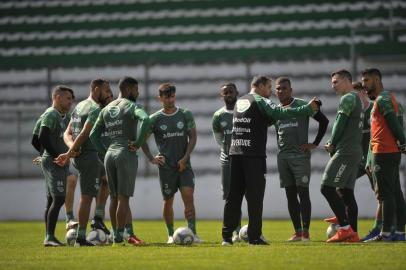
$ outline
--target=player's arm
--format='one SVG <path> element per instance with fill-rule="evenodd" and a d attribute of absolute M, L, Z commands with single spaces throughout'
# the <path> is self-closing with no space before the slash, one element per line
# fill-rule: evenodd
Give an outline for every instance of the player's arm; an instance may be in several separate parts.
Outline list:
<path fill-rule="evenodd" d="M 57 158 L 57 152 L 54 148 L 51 143 L 51 133 L 54 128 L 55 124 L 55 119 L 49 115 L 47 115 L 42 119 L 41 126 L 41 127 L 39 135 L 39 139 L 40 143 L 44 148 L 53 158 Z"/>
<path fill-rule="evenodd" d="M 73 137 L 72 126 L 72 120 L 71 120 L 68 125 L 67 128 L 64 133 L 63 138 L 65 143 L 69 149 L 70 149 L 74 141 Z"/>
<path fill-rule="evenodd" d="M 152 164 L 162 166 L 165 164 L 165 157 L 161 154 L 159 153 L 155 156 L 152 155 L 148 144 L 147 141 L 150 135 L 150 133 L 149 132 L 146 136 L 146 140 L 142 146 L 141 147 L 143 152 L 146 157 Z"/>
<path fill-rule="evenodd" d="M 139 132 L 138 136 L 133 144 L 138 150 L 146 141 L 147 137 L 147 133 L 149 130 L 150 124 L 150 120 L 147 113 L 141 108 L 136 108 L 135 111 L 135 116 L 138 120 L 140 124 L 139 127 Z"/>
<path fill-rule="evenodd" d="M 315 148 L 319 145 L 327 130 L 328 125 L 329 121 L 327 117 L 319 110 L 313 117 L 313 119 L 314 119 L 319 123 L 318 130 L 317 134 L 313 142 L 313 143 L 304 144 L 299 147 L 304 151 L 310 151 Z"/>
<path fill-rule="evenodd" d="M 182 172 L 186 167 L 187 161 L 189 161 L 190 157 L 191 154 L 195 147 L 197 141 L 197 137 L 196 126 L 193 117 L 192 113 L 188 111 L 185 112 L 185 113 L 187 129 L 188 129 L 188 143 L 185 154 L 184 155 L 178 162 L 178 168 L 179 172 Z"/>
<path fill-rule="evenodd" d="M 255 98 L 258 105 L 260 111 L 265 117 L 269 119 L 276 120 L 290 119 L 295 117 L 306 116 L 313 116 L 313 114 L 319 110 L 314 97 L 308 104 L 299 107 L 293 108 L 286 108 L 280 107 L 275 104 L 269 100 L 262 97 L 256 94 Z"/>
<path fill-rule="evenodd" d="M 355 96 L 350 95 L 346 95 L 341 98 L 336 118 L 332 129 L 332 133 L 331 137 L 329 141 L 325 146 L 326 151 L 330 153 L 330 154 L 334 153 L 336 145 L 337 145 L 343 135 L 344 131 L 350 115 L 354 109 L 356 105 L 356 100 Z"/>
<path fill-rule="evenodd" d="M 103 119 L 102 113 L 100 113 L 97 120 L 93 126 L 93 127 L 90 133 L 89 138 L 95 147 L 102 157 L 104 157 L 106 153 L 106 149 L 101 139 L 101 135 L 104 130 L 105 127 Z"/>
<path fill-rule="evenodd" d="M 212 121 L 212 130 L 214 138 L 217 143 L 217 144 L 221 146 L 221 144 L 224 139 L 224 134 L 221 129 L 221 126 L 219 116 L 218 114 L 214 114 Z"/>
<path fill-rule="evenodd" d="M 377 100 L 377 104 L 380 111 L 383 115 L 390 130 L 395 137 L 399 143 L 400 149 L 402 153 L 406 153 L 406 140 L 405 135 L 403 131 L 402 126 L 399 121 L 398 117 L 395 112 L 393 105 L 392 100 L 387 98 L 380 98 Z"/>

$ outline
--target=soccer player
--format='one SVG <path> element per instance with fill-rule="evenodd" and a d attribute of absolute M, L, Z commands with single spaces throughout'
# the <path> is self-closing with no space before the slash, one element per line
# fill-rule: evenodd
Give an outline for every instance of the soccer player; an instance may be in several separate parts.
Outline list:
<path fill-rule="evenodd" d="M 101 163 L 100 163 L 97 151 L 89 138 L 90 132 L 100 112 L 101 108 L 106 102 L 111 95 L 111 91 L 109 82 L 103 79 L 94 79 L 90 85 L 90 93 L 88 98 L 77 104 L 72 114 L 72 117 L 67 129 L 64 134 L 64 140 L 69 149 L 65 154 L 60 155 L 57 159 L 60 164 L 65 164 L 70 158 L 74 157 L 74 153 L 80 151 L 80 154 L 73 159 L 73 164 L 79 173 L 81 191 L 81 195 L 79 204 L 78 215 L 79 226 L 75 243 L 75 246 L 93 246 L 95 245 L 86 240 L 86 229 L 89 217 L 91 207 L 92 199 L 97 196 L 99 191 Z M 110 231 L 103 225 L 99 225 L 107 234 Z M 99 223 L 103 220 L 97 220 Z"/>
<path fill-rule="evenodd" d="M 46 237 L 44 241 L 44 246 L 64 246 L 54 235 L 60 209 L 65 201 L 66 179 L 68 172 L 68 166 L 59 166 L 54 162 L 58 155 L 65 152 L 67 148 L 63 140 L 63 134 L 70 120 L 67 114 L 71 107 L 74 97 L 73 90 L 65 86 L 59 85 L 54 88 L 52 92 L 52 107 L 46 110 L 42 117 L 39 138 L 40 145 L 44 147 L 44 152 L 41 158 L 41 166 L 46 183 L 47 203 L 45 213 L 46 233 Z"/>
<path fill-rule="evenodd" d="M 338 223 L 340 227 L 335 235 L 328 239 L 326 243 L 347 241 L 350 242 L 359 242 L 359 237 L 357 231 L 357 226 L 358 208 L 354 193 L 355 182 L 362 156 L 362 131 L 364 116 L 364 109 L 358 92 L 353 90 L 351 74 L 346 70 L 342 69 L 332 73 L 331 76 L 332 87 L 335 91 L 341 97 L 335 121 L 333 127 L 331 138 L 325 146 L 326 151 L 330 154 L 331 158 L 327 164 L 322 178 L 321 192 L 326 199 L 335 215 L 335 218 L 325 219 L 328 221 Z"/>
<path fill-rule="evenodd" d="M 252 79 L 250 93 L 239 98 L 234 109 L 233 116 L 233 127 L 231 145 L 229 153 L 231 161 L 231 177 L 230 190 L 225 203 L 224 212 L 222 234 L 223 240 L 222 245 L 232 245 L 232 235 L 238 225 L 241 214 L 241 206 L 244 193 L 247 201 L 249 221 L 248 230 L 249 243 L 255 245 L 267 245 L 268 243 L 261 238 L 262 234 L 262 220 L 263 200 L 265 187 L 267 130 L 269 125 L 280 119 L 286 119 L 301 116 L 310 116 L 314 114 L 314 111 L 318 110 L 318 106 L 314 98 L 309 104 L 296 108 L 282 108 L 271 102 L 268 98 L 271 94 L 271 79 L 265 76 L 257 76 Z"/>
<path fill-rule="evenodd" d="M 134 192 L 136 175 L 138 164 L 138 157 L 136 152 L 142 145 L 145 141 L 146 133 L 149 127 L 149 120 L 148 116 L 141 106 L 135 103 L 139 94 L 138 89 L 138 81 L 131 77 L 124 77 L 119 82 L 119 86 L 120 92 L 119 97 L 104 108 L 99 115 L 90 135 L 91 140 L 98 151 L 104 158 L 104 162 L 106 170 L 111 198 L 110 213 L 110 217 L 116 218 L 116 227 L 113 226 L 114 241 L 113 246 L 125 245 L 123 237 L 129 207 L 129 198 L 133 196 Z M 107 149 L 100 139 L 101 135 L 105 130 L 108 135 L 110 143 Z"/>
<path fill-rule="evenodd" d="M 75 170 L 69 165 L 69 174 L 66 181 L 66 192 L 65 201 L 66 223 L 66 229 L 67 231 L 72 228 L 76 228 L 78 226 L 78 222 L 74 220 L 73 208 L 74 194 L 77 182 L 77 174 Z M 39 152 L 39 156 L 33 160 L 33 164 L 40 166 L 41 158 L 44 150 L 43 146 L 39 143 L 39 135 L 43 113 L 37 121 L 34 128 L 33 132 L 32 141 L 31 143 L 35 149 Z M 47 111 L 51 109 L 49 107 Z M 68 117 L 70 118 L 70 113 Z"/>
<path fill-rule="evenodd" d="M 230 167 L 229 150 L 231 141 L 232 127 L 233 112 L 235 104 L 237 100 L 238 92 L 236 85 L 232 83 L 228 83 L 221 86 L 220 94 L 224 100 L 225 106 L 221 108 L 215 112 L 212 121 L 212 131 L 215 139 L 218 144 L 221 148 L 220 160 L 221 168 L 221 183 L 223 194 L 223 200 L 226 200 L 229 192 L 230 186 Z M 241 218 L 240 222 L 237 227 L 233 234 L 232 242 L 240 242 L 239 231 L 241 227 Z"/>
<path fill-rule="evenodd" d="M 143 145 L 143 151 L 152 164 L 158 165 L 159 171 L 159 177 L 163 199 L 163 217 L 166 224 L 168 235 L 168 244 L 173 244 L 174 222 L 173 202 L 175 194 L 179 188 L 184 205 L 184 214 L 189 227 L 194 234 L 194 243 L 200 243 L 203 241 L 197 236 L 196 229 L 196 224 L 194 200 L 194 195 L 195 178 L 190 161 L 190 156 L 195 146 L 197 138 L 196 127 L 192 113 L 186 109 L 175 106 L 176 98 L 176 88 L 173 84 L 167 83 L 159 85 L 159 99 L 163 108 L 150 116 L 151 125 L 148 136 L 153 133 L 159 152 L 154 158 L 151 153 L 147 143 Z"/>
<path fill-rule="evenodd" d="M 318 132 L 312 144 L 308 142 L 309 117 L 305 116 L 284 120 L 278 120 L 275 125 L 277 136 L 278 152 L 277 159 L 277 163 L 281 188 L 285 188 L 288 204 L 288 208 L 295 232 L 287 241 L 310 241 L 309 232 L 311 216 L 311 203 L 309 193 L 309 187 L 311 168 L 311 151 L 317 147 L 325 134 L 329 122 L 325 115 L 319 110 L 312 118 L 319 123 Z M 286 108 L 294 108 L 308 104 L 304 100 L 292 97 L 292 93 L 291 80 L 287 77 L 278 77 L 275 83 L 276 94 L 280 102 L 279 106 Z"/>
<path fill-rule="evenodd" d="M 404 199 L 400 184 L 399 173 L 399 168 L 401 157 L 401 153 L 406 154 L 406 140 L 402 125 L 399 120 L 403 119 L 397 115 L 399 112 L 399 105 L 394 95 L 383 88 L 381 72 L 378 69 L 373 68 L 362 71 L 362 82 L 370 99 L 374 101 L 371 113 L 371 140 L 370 145 L 371 159 L 371 163 L 370 167 L 374 181 L 376 181 L 379 199 L 382 201 L 382 229 L 380 234 L 366 241 L 405 241 L 405 230 L 406 208 Z M 396 229 L 394 234 L 391 234 L 391 227 L 396 216 Z"/>

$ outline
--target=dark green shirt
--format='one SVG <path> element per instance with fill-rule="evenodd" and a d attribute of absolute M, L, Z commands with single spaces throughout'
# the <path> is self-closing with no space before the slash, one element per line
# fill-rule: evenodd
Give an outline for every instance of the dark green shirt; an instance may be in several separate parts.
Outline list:
<path fill-rule="evenodd" d="M 68 149 L 63 139 L 63 135 L 67 127 L 70 120 L 70 114 L 65 115 L 61 115 L 55 108 L 51 107 L 45 111 L 42 117 L 41 124 L 41 128 L 48 127 L 50 131 L 50 142 L 52 146 L 58 154 L 65 153 Z M 51 156 L 45 149 L 44 156 Z"/>
<path fill-rule="evenodd" d="M 229 150 L 231 142 L 231 138 L 233 125 L 232 121 L 233 119 L 233 111 L 227 110 L 224 106 L 214 113 L 212 121 L 212 131 L 215 138 L 216 142 L 220 145 L 221 149 L 220 159 L 221 163 L 228 162 L 229 160 Z"/>

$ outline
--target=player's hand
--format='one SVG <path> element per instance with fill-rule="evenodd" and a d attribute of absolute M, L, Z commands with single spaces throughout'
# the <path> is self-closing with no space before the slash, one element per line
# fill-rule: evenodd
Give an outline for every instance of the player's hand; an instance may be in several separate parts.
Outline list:
<path fill-rule="evenodd" d="M 132 141 L 128 141 L 128 148 L 130 152 L 135 152 L 137 151 L 139 147 L 136 146 Z"/>
<path fill-rule="evenodd" d="M 69 152 L 61 154 L 56 158 L 54 160 L 54 164 L 55 162 L 58 166 L 63 167 L 68 163 L 70 157 Z"/>
<path fill-rule="evenodd" d="M 36 165 L 40 165 L 42 160 L 41 161 L 41 156 L 37 156 L 39 157 L 34 158 L 32 161 L 33 164 Z"/>
<path fill-rule="evenodd" d="M 152 164 L 158 165 L 159 166 L 163 166 L 165 163 L 165 157 L 161 154 L 159 154 L 157 155 L 150 160 Z"/>
<path fill-rule="evenodd" d="M 179 160 L 177 166 L 178 164 L 178 171 L 181 172 L 185 170 L 186 168 L 186 166 L 187 160 L 183 158 Z"/>
<path fill-rule="evenodd" d="M 317 145 L 313 144 L 304 144 L 300 146 L 300 149 L 305 152 L 309 152 L 317 147 Z"/>
<path fill-rule="evenodd" d="M 325 150 L 329 153 L 331 154 L 333 153 L 335 149 L 334 145 L 330 144 L 332 143 L 328 143 L 324 145 Z"/>
<path fill-rule="evenodd" d="M 372 178 L 372 173 L 371 168 L 368 164 L 365 168 L 365 171 L 368 176 L 368 177 Z"/>
<path fill-rule="evenodd" d="M 320 100 L 316 97 L 314 97 L 309 103 L 313 111 L 319 111 L 321 104 L 322 104 Z"/>
<path fill-rule="evenodd" d="M 399 148 L 399 149 L 402 154 L 406 154 L 406 144 L 402 144 L 404 145 L 400 145 Z"/>

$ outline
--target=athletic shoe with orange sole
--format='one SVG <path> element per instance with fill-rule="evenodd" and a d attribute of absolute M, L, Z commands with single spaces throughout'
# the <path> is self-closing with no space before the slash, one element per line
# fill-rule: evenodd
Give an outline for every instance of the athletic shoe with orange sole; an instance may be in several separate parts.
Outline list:
<path fill-rule="evenodd" d="M 293 242 L 302 241 L 302 237 L 303 233 L 301 232 L 296 232 L 286 241 L 289 242 Z"/>
<path fill-rule="evenodd" d="M 336 234 L 330 238 L 326 241 L 327 243 L 342 242 L 343 242 L 352 237 L 356 234 L 350 226 L 348 229 L 339 228 Z"/>
<path fill-rule="evenodd" d="M 345 241 L 345 242 L 354 243 L 361 242 L 359 236 L 357 232 L 355 232 L 355 234 L 346 240 Z"/>
<path fill-rule="evenodd" d="M 145 241 L 139 238 L 135 235 L 131 236 L 130 236 L 127 241 L 129 244 L 136 245 L 144 245 L 145 243 Z"/>
<path fill-rule="evenodd" d="M 324 219 L 325 222 L 336 224 L 339 224 L 337 217 L 332 217 Z"/>

